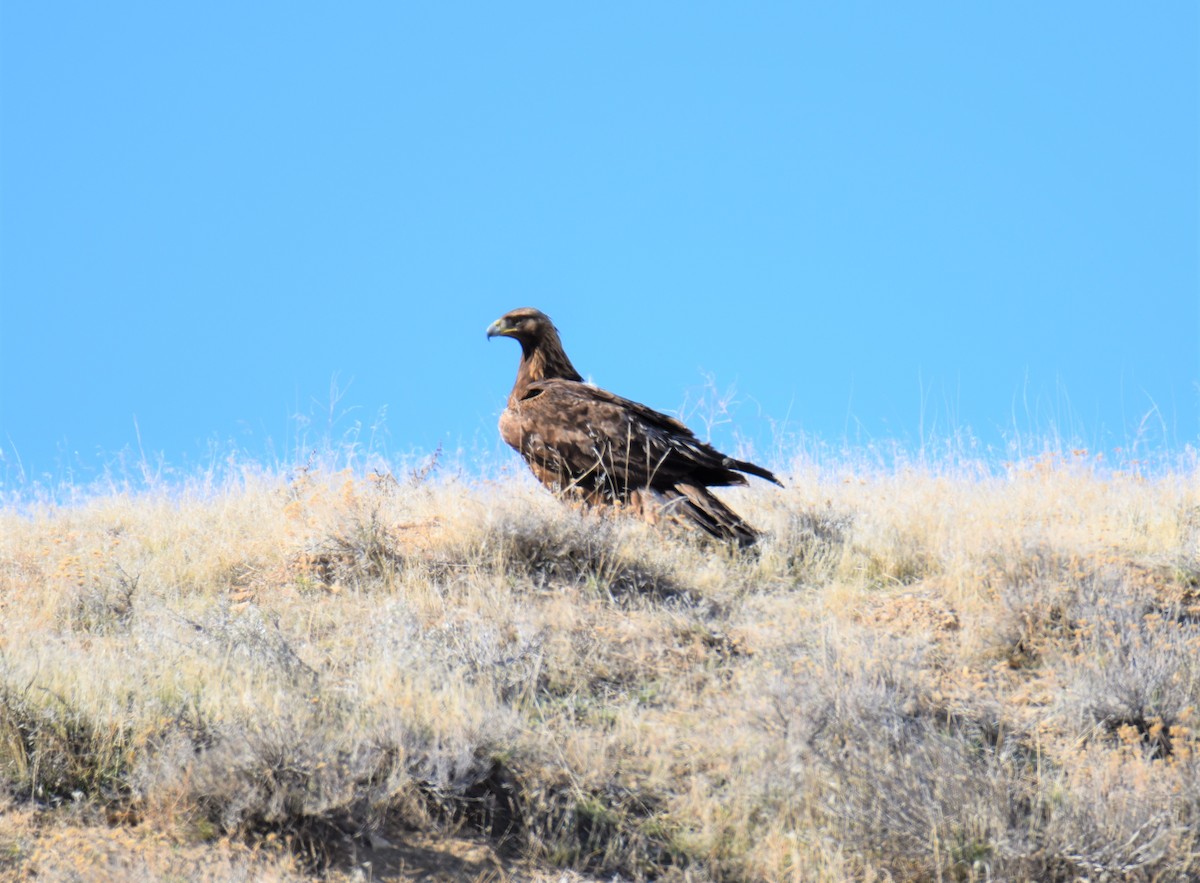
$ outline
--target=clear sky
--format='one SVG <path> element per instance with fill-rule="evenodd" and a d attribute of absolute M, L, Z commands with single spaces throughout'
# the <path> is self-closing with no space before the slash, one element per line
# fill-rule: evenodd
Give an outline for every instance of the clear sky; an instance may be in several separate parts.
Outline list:
<path fill-rule="evenodd" d="M 0 8 L 0 484 L 83 475 L 131 449 L 187 468 L 217 449 L 289 458 L 302 435 L 361 433 L 393 457 L 434 448 L 497 451 L 496 419 L 512 381 L 519 351 L 511 341 L 485 341 L 485 327 L 507 309 L 531 304 L 552 315 L 579 370 L 604 387 L 704 425 L 691 409 L 707 383 L 735 392 L 734 421 L 713 433 L 725 445 L 736 431 L 761 453 L 796 434 L 836 446 L 968 432 L 996 452 L 1019 436 L 1059 434 L 1102 449 L 1142 440 L 1180 449 L 1200 437 L 1200 121 L 1198 8 L 1191 0 L 1136 6 L 1111 2 L 867 3 L 4 3 Z"/>

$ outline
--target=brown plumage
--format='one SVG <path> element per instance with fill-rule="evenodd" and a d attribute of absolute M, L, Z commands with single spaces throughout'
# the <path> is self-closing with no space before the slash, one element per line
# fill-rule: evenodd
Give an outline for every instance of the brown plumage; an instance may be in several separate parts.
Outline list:
<path fill-rule="evenodd" d="M 502 438 L 523 456 L 538 479 L 551 490 L 580 497 L 590 505 L 624 505 L 653 523 L 662 517 L 690 522 L 715 538 L 745 546 L 754 542 L 758 533 L 709 491 L 712 486 L 746 485 L 745 472 L 782 485 L 773 473 L 757 465 L 727 457 L 699 439 L 680 421 L 645 406 L 585 383 L 564 352 L 556 327 L 544 313 L 528 307 L 508 312 L 489 327 L 486 335 L 512 337 L 521 344 L 522 354 L 515 383 L 499 422 Z"/>

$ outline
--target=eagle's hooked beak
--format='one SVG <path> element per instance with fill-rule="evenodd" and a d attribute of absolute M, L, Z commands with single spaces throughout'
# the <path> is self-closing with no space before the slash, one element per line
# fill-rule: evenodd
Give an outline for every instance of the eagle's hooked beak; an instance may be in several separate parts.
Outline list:
<path fill-rule="evenodd" d="M 512 329 L 504 323 L 506 321 L 502 318 L 494 321 L 488 328 L 486 333 L 488 339 L 497 336 L 506 336 Z"/>

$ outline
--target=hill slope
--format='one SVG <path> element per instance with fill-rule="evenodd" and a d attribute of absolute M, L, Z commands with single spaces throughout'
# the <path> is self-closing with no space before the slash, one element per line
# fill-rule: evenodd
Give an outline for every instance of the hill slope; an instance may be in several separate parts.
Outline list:
<path fill-rule="evenodd" d="M 1200 868 L 1200 476 L 1194 468 L 1150 478 L 1101 472 L 1085 458 L 1034 461 L 997 478 L 950 470 L 800 469 L 786 488 L 730 492 L 738 507 L 767 537 L 744 555 L 627 520 L 579 513 L 515 478 L 494 485 L 303 472 L 291 478 L 252 472 L 218 490 L 102 494 L 81 505 L 5 511 L 0 522 L 0 773 L 6 810 L 0 820 L 0 870 L 15 878 L 70 879 L 79 866 L 142 878 L 303 879 L 318 868 L 340 878 L 367 864 L 375 879 L 543 879 L 621 878 L 773 880 L 1179 878 Z"/>

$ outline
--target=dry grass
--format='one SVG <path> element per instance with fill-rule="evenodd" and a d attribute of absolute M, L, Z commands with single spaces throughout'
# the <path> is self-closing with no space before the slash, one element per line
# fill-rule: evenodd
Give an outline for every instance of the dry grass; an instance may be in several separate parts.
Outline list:
<path fill-rule="evenodd" d="M 517 478 L 494 484 L 305 471 L 290 477 L 250 472 L 218 489 L 104 493 L 70 506 L 11 505 L 0 519 L 0 875 L 56 880 L 97 878 L 303 880 L 320 871 L 336 879 L 484 879 L 871 880 L 1184 879 L 1200 872 L 1200 471 L 1187 464 L 1148 477 L 1104 471 L 1083 456 L 1025 462 L 999 478 L 960 470 L 797 466 L 787 488 L 739 492 L 735 505 L 767 534 L 756 550 L 740 554 L 623 519 L 579 514 Z"/>

